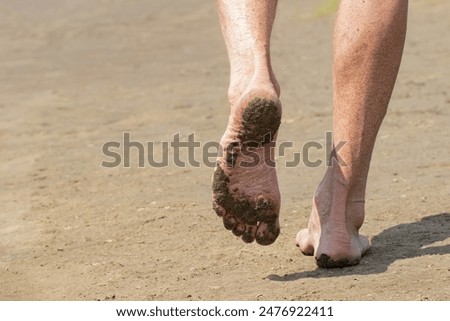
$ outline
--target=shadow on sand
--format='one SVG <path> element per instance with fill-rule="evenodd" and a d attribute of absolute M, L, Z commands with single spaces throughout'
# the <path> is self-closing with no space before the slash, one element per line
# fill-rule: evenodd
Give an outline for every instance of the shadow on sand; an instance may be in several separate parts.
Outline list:
<path fill-rule="evenodd" d="M 314 270 L 287 274 L 282 276 L 274 274 L 269 275 L 266 278 L 273 281 L 292 281 L 304 278 L 315 278 L 332 277 L 354 275 L 366 275 L 384 273 L 392 263 L 398 260 L 418 257 L 428 255 L 443 255 L 450 254 L 450 245 L 436 246 L 430 246 L 434 243 L 445 240 L 450 237 L 450 213 L 442 213 L 435 215 L 426 217 L 417 222 L 402 224 L 389 228 L 372 238 L 372 247 L 366 254 L 361 261 L 359 265 L 342 269 L 326 269 L 318 268 Z"/>

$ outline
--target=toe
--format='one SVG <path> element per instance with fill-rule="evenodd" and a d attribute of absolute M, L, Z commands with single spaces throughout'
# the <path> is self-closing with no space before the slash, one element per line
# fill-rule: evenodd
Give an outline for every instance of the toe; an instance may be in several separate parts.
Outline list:
<path fill-rule="evenodd" d="M 280 228 L 278 222 L 279 221 L 277 221 L 273 223 L 269 223 L 261 222 L 258 227 L 256 234 L 256 242 L 261 245 L 269 245 L 273 243 L 277 238 L 280 233 Z"/>
<path fill-rule="evenodd" d="M 370 249 L 371 245 L 369 239 L 366 237 L 362 235 L 359 235 L 359 238 L 361 246 L 361 255 L 364 255 L 366 251 Z"/>
<path fill-rule="evenodd" d="M 247 225 L 245 230 L 241 237 L 244 242 L 249 243 L 253 242 L 254 241 L 257 229 L 256 225 Z"/>
<path fill-rule="evenodd" d="M 297 246 L 304 255 L 311 256 L 314 254 L 314 248 L 310 239 L 309 231 L 306 229 L 305 229 L 298 231 L 295 242 Z"/>
<path fill-rule="evenodd" d="M 213 201 L 213 208 L 216 213 L 219 217 L 223 217 L 226 213 L 225 209 L 221 206 L 215 201 Z"/>
<path fill-rule="evenodd" d="M 233 230 L 233 234 L 237 236 L 242 236 L 244 233 L 246 229 L 246 227 L 245 223 L 244 223 L 238 219 L 237 222 L 237 224 Z"/>
<path fill-rule="evenodd" d="M 224 227 L 228 230 L 232 230 L 236 227 L 237 223 L 237 222 L 234 216 L 228 214 L 223 217 L 223 221 Z"/>

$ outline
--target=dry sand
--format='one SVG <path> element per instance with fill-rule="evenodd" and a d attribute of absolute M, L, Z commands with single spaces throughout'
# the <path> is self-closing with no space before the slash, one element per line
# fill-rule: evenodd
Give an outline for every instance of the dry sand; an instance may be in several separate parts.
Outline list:
<path fill-rule="evenodd" d="M 122 141 L 122 133 L 129 132 L 133 141 L 171 141 L 177 132 L 184 140 L 192 132 L 202 144 L 219 139 L 226 125 L 228 64 L 213 1 L 190 0 L 97 0 L 64 1 L 54 0 L 2 0 L 0 4 L 0 206 L 0 300 L 414 300 L 450 300 L 450 136 L 449 57 L 450 3 L 446 1 L 411 1 L 409 27 L 403 62 L 389 111 L 378 138 L 369 179 L 366 222 L 361 231 L 372 238 L 373 248 L 357 267 L 331 270 L 317 269 L 312 258 L 300 255 L 293 242 L 298 229 L 306 226 L 311 207 L 310 199 L 325 170 L 323 165 L 316 168 L 278 166 L 282 200 L 281 218 L 282 232 L 275 245 L 267 247 L 245 244 L 225 230 L 211 209 L 210 190 L 211 167 L 194 167 L 138 168 L 136 155 L 130 168 L 102 168 L 102 145 L 108 141 Z M 316 16 L 317 1 L 282 0 L 280 4 L 272 41 L 273 64 L 282 87 L 283 118 L 279 141 L 292 141 L 299 147 L 312 139 L 324 143 L 325 133 L 331 129 L 330 45 L 334 15 Z M 322 150 L 311 156 L 323 157 Z"/>

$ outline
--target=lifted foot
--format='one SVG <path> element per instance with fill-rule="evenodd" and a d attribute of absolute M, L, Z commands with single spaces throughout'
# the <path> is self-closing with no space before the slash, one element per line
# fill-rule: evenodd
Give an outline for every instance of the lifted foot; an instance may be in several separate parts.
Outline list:
<path fill-rule="evenodd" d="M 221 140 L 223 152 L 218 159 L 217 166 L 214 171 L 212 188 L 213 192 L 213 207 L 215 211 L 223 220 L 225 228 L 232 231 L 234 235 L 239 236 L 244 242 L 249 243 L 255 241 L 262 245 L 268 245 L 274 243 L 280 232 L 279 221 L 280 197 L 274 163 L 274 150 L 276 136 L 281 119 L 281 105 L 276 94 L 251 92 L 245 96 L 237 106 L 232 110 L 227 129 Z"/>

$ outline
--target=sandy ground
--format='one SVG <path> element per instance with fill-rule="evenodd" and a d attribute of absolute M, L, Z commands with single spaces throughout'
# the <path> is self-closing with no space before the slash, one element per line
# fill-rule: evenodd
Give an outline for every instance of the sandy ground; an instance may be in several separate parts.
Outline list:
<path fill-rule="evenodd" d="M 312 258 L 299 255 L 293 238 L 300 227 L 305 227 L 311 207 L 310 198 L 325 169 L 324 165 L 314 168 L 302 165 L 290 169 L 282 164 L 292 156 L 291 152 L 278 159 L 279 181 L 283 199 L 281 214 L 282 233 L 274 245 L 267 247 L 245 244 L 225 230 L 211 209 L 210 192 L 211 168 L 207 166 L 179 168 L 172 163 L 166 168 L 138 167 L 137 153 L 132 154 L 131 167 L 103 168 L 100 164 L 111 159 L 102 154 L 103 143 L 110 141 L 123 142 L 123 133 L 130 133 L 132 140 L 143 142 L 154 141 L 158 150 L 178 132 L 184 141 L 191 132 L 202 144 L 219 139 L 226 125 L 228 66 L 213 1 L 191 0 L 96 0 L 65 1 L 53 0 L 5 0 L 0 2 L 0 248 L 0 300 L 411 300 L 450 300 L 450 136 L 449 57 L 450 3 L 446 1 L 412 1 L 404 59 L 388 114 L 378 138 L 369 179 L 366 222 L 361 231 L 372 238 L 373 248 L 357 267 L 332 270 L 317 269 Z M 297 148 L 312 140 L 324 143 L 325 133 L 331 129 L 330 44 L 334 15 L 317 16 L 318 1 L 281 0 L 273 36 L 273 64 L 282 87 L 283 121 L 279 141 L 292 141 Z M 323 149 L 312 156 L 324 159 Z"/>

